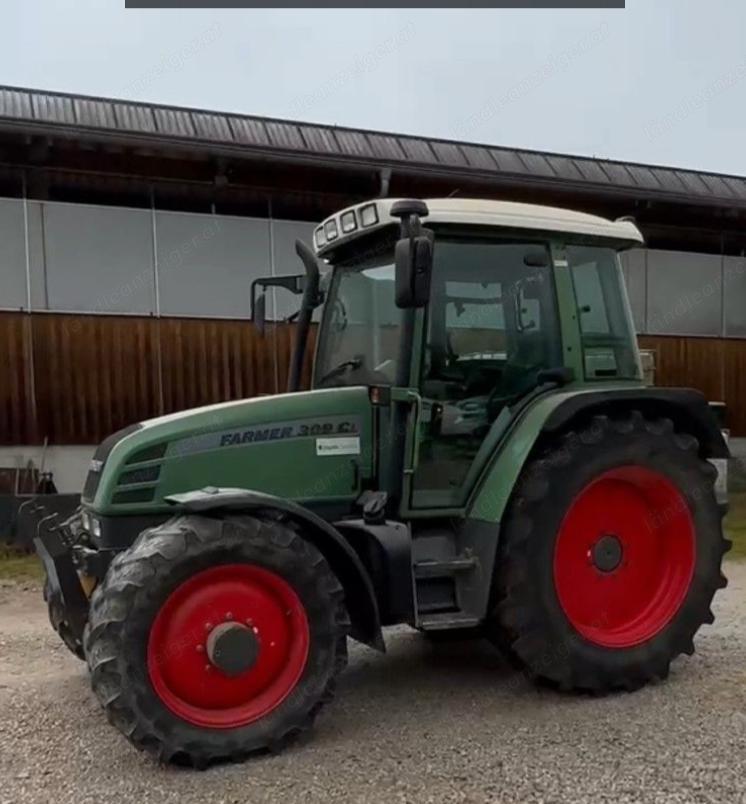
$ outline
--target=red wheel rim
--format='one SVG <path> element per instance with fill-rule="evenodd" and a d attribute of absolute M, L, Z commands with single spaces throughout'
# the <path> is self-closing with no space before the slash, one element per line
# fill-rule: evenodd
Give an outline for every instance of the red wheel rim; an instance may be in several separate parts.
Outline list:
<path fill-rule="evenodd" d="M 652 638 L 668 625 L 684 601 L 694 572 L 696 547 L 694 522 L 685 498 L 668 478 L 645 467 L 627 466 L 605 472 L 584 488 L 572 502 L 560 526 L 554 553 L 554 580 L 559 601 L 572 626 L 591 643 L 610 648 L 624 648 L 638 645 Z"/>
<path fill-rule="evenodd" d="M 231 564 L 217 566 L 197 573 L 174 590 L 158 612 L 149 635 L 147 662 L 152 686 L 163 703 L 177 716 L 194 725 L 210 728 L 236 728 L 256 721 L 280 705 L 296 686 L 305 668 L 309 649 L 309 626 L 303 605 L 292 587 L 277 574 L 255 565 Z M 228 675 L 211 662 L 208 653 L 208 634 L 225 623 L 234 623 L 254 634 L 258 650 L 252 666 L 237 675 Z"/>

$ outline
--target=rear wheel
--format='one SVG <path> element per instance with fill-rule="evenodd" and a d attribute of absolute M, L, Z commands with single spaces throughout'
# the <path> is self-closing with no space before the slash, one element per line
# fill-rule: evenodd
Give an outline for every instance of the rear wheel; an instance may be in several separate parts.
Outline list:
<path fill-rule="evenodd" d="M 681 653 L 693 653 L 693 637 L 701 625 L 713 621 L 710 605 L 715 591 L 726 583 L 719 566 L 729 544 L 722 536 L 721 513 L 713 492 L 716 470 L 698 455 L 698 442 L 690 435 L 676 432 L 670 419 L 648 420 L 637 412 L 624 419 L 595 418 L 585 430 L 566 434 L 526 467 L 511 502 L 499 551 L 492 636 L 529 675 L 561 687 L 598 691 L 638 688 L 652 679 L 666 677 L 671 661 Z"/>
<path fill-rule="evenodd" d="M 346 636 L 349 625 L 340 584 L 319 552 L 286 524 L 243 516 L 216 518 L 191 516 L 177 518 L 142 534 L 132 547 L 114 560 L 101 587 L 94 593 L 85 641 L 93 688 L 111 720 L 134 744 L 163 760 L 203 767 L 217 760 L 240 759 L 255 751 L 281 748 L 290 738 L 309 727 L 318 710 L 332 695 L 335 677 L 346 663 Z"/>

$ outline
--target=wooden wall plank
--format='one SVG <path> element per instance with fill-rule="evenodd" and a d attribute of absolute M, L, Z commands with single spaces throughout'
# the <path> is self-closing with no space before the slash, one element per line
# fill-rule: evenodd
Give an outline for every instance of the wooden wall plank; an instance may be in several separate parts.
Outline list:
<path fill-rule="evenodd" d="M 249 321 L 42 314 L 5 312 L 0 313 L 0 444 L 41 443 L 46 436 L 54 444 L 97 443 L 109 433 L 132 422 L 199 405 L 285 391 L 294 332 L 293 324 L 270 324 L 263 339 Z M 640 336 L 640 346 L 656 351 L 657 385 L 698 387 L 709 399 L 725 401 L 729 409 L 729 423 L 734 434 L 746 436 L 746 340 Z M 315 326 L 309 335 L 303 373 L 303 386 L 309 385 L 316 334 Z M 160 401 L 160 386 L 163 390 L 163 406 Z"/>
<path fill-rule="evenodd" d="M 722 340 L 711 338 L 642 336 L 639 339 L 641 348 L 652 349 L 656 354 L 656 384 L 664 386 L 682 386 L 699 388 L 710 400 L 723 400 L 726 394 L 724 384 L 724 352 Z"/>
<path fill-rule="evenodd" d="M 27 316 L 21 313 L 9 312 L 0 316 L 0 440 L 4 443 L 17 443 L 17 439 L 35 439 L 34 429 L 33 400 L 31 392 L 31 365 L 32 335 Z"/>
<path fill-rule="evenodd" d="M 734 435 L 746 435 L 746 341 L 733 339 L 724 341 L 724 379 L 726 390 L 726 403 L 728 407 L 727 422 Z"/>
<path fill-rule="evenodd" d="M 728 425 L 734 435 L 746 435 L 746 339 L 727 339 L 657 336 L 639 336 L 640 348 L 652 349 L 656 354 L 656 384 L 663 386 L 693 387 L 702 391 L 709 400 L 726 402 Z"/>

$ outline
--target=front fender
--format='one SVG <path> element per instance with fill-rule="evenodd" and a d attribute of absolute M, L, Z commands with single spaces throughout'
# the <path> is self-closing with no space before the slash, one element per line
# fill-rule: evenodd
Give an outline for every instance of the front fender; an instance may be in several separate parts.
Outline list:
<path fill-rule="evenodd" d="M 704 396 L 696 390 L 646 387 L 606 387 L 602 389 L 570 390 L 550 393 L 539 398 L 510 425 L 506 434 L 478 482 L 467 509 L 468 517 L 489 522 L 500 522 L 515 485 L 536 441 L 544 434 L 555 434 L 595 415 L 612 415 L 636 409 L 649 416 L 671 418 L 678 428 L 697 437 L 703 458 L 729 458 L 729 451 L 716 420 Z"/>
<path fill-rule="evenodd" d="M 209 487 L 204 489 L 169 496 L 165 498 L 168 503 L 185 512 L 254 511 L 270 511 L 281 512 L 301 527 L 301 535 L 316 547 L 323 555 L 344 588 L 346 601 L 352 624 L 352 636 L 359 641 L 383 652 L 385 647 L 377 601 L 371 579 L 357 554 L 336 528 L 310 510 L 292 501 L 272 495 L 246 489 Z"/>

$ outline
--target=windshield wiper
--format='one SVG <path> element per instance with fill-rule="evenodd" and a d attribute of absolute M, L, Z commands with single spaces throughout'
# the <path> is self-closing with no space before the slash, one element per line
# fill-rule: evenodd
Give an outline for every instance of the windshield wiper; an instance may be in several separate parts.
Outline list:
<path fill-rule="evenodd" d="M 362 358 L 352 358 L 342 362 L 327 372 L 319 379 L 318 384 L 320 385 L 333 378 L 350 370 L 356 369 L 361 367 L 363 363 Z"/>

